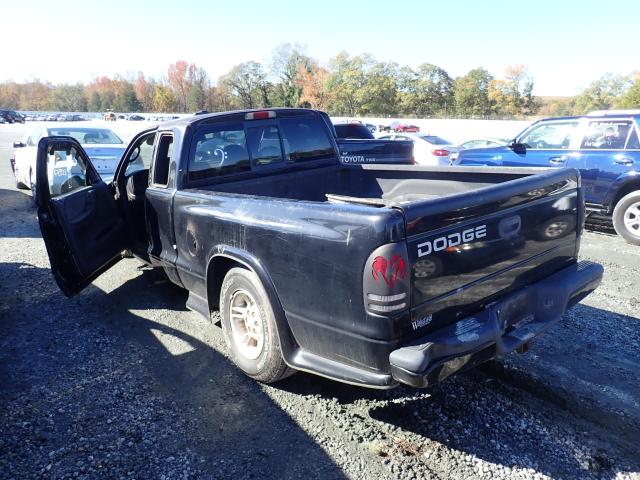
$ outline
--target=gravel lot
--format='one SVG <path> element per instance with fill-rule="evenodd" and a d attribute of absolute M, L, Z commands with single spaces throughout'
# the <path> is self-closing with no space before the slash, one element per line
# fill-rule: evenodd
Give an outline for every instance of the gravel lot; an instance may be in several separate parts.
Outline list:
<path fill-rule="evenodd" d="M 11 143 L 25 132 L 24 125 L 0 125 L 0 289 L 4 292 L 0 306 L 0 478 L 298 478 L 409 479 L 452 478 L 640 478 L 640 300 L 640 250 L 606 233 L 588 232 L 582 240 L 582 257 L 604 264 L 606 271 L 602 287 L 567 314 L 562 323 L 534 344 L 527 355 L 514 355 L 450 379 L 431 390 L 399 389 L 375 392 L 300 373 L 270 388 L 245 378 L 227 359 L 221 331 L 185 308 L 186 293 L 166 283 L 160 283 L 134 259 L 124 259 L 73 300 L 63 297 L 50 275 L 48 260 L 28 193 L 16 190 L 7 161 Z"/>

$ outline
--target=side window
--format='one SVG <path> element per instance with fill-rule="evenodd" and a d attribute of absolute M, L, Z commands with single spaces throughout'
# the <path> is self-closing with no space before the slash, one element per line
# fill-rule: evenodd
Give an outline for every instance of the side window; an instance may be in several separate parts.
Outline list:
<path fill-rule="evenodd" d="M 627 120 L 603 120 L 601 121 L 593 121 L 589 122 L 587 130 L 581 145 L 581 149 L 623 149 L 627 141 L 631 127 L 631 122 Z"/>
<path fill-rule="evenodd" d="M 283 163 L 282 151 L 281 146 L 279 128 L 275 125 L 262 126 L 247 128 L 247 140 L 254 165 L 260 166 Z"/>
<path fill-rule="evenodd" d="M 638 135 L 635 128 L 631 128 L 631 133 L 627 142 L 626 149 L 629 150 L 635 150 L 640 149 L 640 142 L 638 138 Z"/>
<path fill-rule="evenodd" d="M 578 122 L 550 122 L 539 124 L 533 127 L 520 138 L 519 142 L 525 145 L 527 149 L 568 149 L 576 133 Z"/>
<path fill-rule="evenodd" d="M 229 124 L 217 126 L 209 126 L 195 134 L 192 146 L 188 170 L 188 180 L 195 180 L 236 173 L 250 170 L 251 168 L 244 129 L 242 124 L 229 125 Z"/>
<path fill-rule="evenodd" d="M 288 163 L 295 163 L 305 161 L 329 158 L 335 155 L 335 153 L 327 131 L 320 118 L 314 116 L 312 117 L 300 117 L 284 118 L 279 121 L 283 132 L 283 141 L 285 148 L 285 152 Z"/>
<path fill-rule="evenodd" d="M 161 186 L 166 186 L 168 182 L 170 161 L 171 160 L 173 144 L 173 136 L 170 134 L 162 134 L 158 143 L 155 159 L 153 178 L 153 184 Z"/>
<path fill-rule="evenodd" d="M 127 161 L 127 166 L 125 172 L 125 176 L 129 176 L 137 171 L 150 169 L 153 153 L 153 146 L 156 134 L 155 132 L 147 135 L 139 140 L 138 144 L 136 146 L 131 152 Z"/>
<path fill-rule="evenodd" d="M 68 150 L 57 148 L 49 149 L 47 160 L 47 172 L 50 196 L 54 197 L 65 194 L 88 185 L 87 176 L 87 165 L 86 161 L 78 151 L 73 147 Z"/>

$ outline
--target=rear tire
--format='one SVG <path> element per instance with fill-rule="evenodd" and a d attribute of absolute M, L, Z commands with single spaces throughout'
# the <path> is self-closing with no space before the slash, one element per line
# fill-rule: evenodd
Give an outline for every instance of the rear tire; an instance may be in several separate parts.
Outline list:
<path fill-rule="evenodd" d="M 621 236 L 629 243 L 633 245 L 640 245 L 640 191 L 634 191 L 622 197 L 616 205 L 613 212 L 612 218 L 614 228 L 617 234 Z"/>
<path fill-rule="evenodd" d="M 220 295 L 220 312 L 223 334 L 233 361 L 245 374 L 263 383 L 273 383 L 294 373 L 284 361 L 280 347 L 274 313 L 267 294 L 258 277 L 254 272 L 241 268 L 232 268 L 224 278 Z"/>

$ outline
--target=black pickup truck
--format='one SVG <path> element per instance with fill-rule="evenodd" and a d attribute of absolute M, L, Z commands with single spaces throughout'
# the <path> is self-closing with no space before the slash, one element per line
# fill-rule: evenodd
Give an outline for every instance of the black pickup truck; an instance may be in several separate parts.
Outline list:
<path fill-rule="evenodd" d="M 46 188 L 37 188 L 38 217 L 56 281 L 66 295 L 74 295 L 128 252 L 164 272 L 171 281 L 189 291 L 187 306 L 211 320 L 219 309 L 223 334 L 235 363 L 250 376 L 266 383 L 278 380 L 297 369 L 358 385 L 387 388 L 403 383 L 419 387 L 430 386 L 453 373 L 515 350 L 525 350 L 531 340 L 561 318 L 565 311 L 599 286 L 603 269 L 596 264 L 577 261 L 584 216 L 583 197 L 578 171 L 570 169 L 545 171 L 513 168 L 350 165 L 339 162 L 339 151 L 328 116 L 321 112 L 296 108 L 211 114 L 176 120 L 142 132 L 129 144 L 111 185 L 103 182 L 79 144 L 69 137 L 44 137 L 38 144 L 37 185 L 49 185 L 48 175 L 59 158 L 75 161 L 78 166 L 63 191 L 54 195 Z"/>

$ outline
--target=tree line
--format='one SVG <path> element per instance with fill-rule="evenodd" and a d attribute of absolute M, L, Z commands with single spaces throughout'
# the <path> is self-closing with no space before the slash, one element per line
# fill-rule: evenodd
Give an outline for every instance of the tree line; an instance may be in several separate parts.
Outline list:
<path fill-rule="evenodd" d="M 640 78 L 607 76 L 595 82 L 578 97 L 544 101 L 533 95 L 534 80 L 524 65 L 508 66 L 501 78 L 496 78 L 484 68 L 475 68 L 456 79 L 440 66 L 424 63 L 415 68 L 391 62 L 379 62 L 370 54 L 354 55 L 342 51 L 323 66 L 297 45 L 285 44 L 275 48 L 267 65 L 252 61 L 237 64 L 214 82 L 203 68 L 181 59 L 169 66 L 166 75 L 159 79 L 149 78 L 142 71 L 132 78 L 99 76 L 87 84 L 69 84 L 55 85 L 37 80 L 24 83 L 8 81 L 0 84 L 0 107 L 20 110 L 100 112 L 110 109 L 119 112 L 158 112 L 177 113 L 271 107 L 304 107 L 320 109 L 339 116 L 395 116 L 425 118 L 525 118 L 538 114 L 568 114 L 620 106 L 626 108 L 640 107 Z"/>

